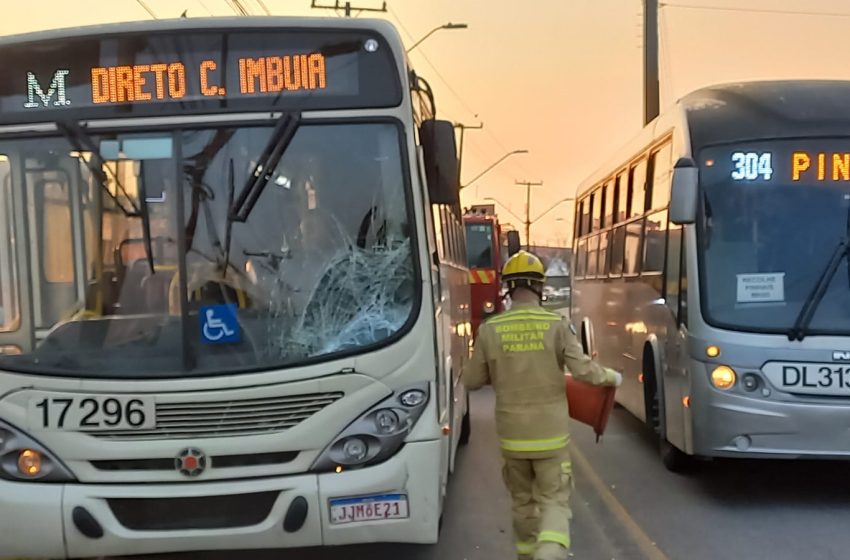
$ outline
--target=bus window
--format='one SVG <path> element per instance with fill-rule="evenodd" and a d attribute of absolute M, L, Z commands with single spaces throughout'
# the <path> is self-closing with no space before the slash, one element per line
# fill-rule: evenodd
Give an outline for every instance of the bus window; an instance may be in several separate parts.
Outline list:
<path fill-rule="evenodd" d="M 493 255 L 493 229 L 491 224 L 467 224 L 466 228 L 467 246 L 468 248 L 467 257 L 468 268 L 494 268 Z"/>
<path fill-rule="evenodd" d="M 591 204 L 592 227 L 591 231 L 595 232 L 600 229 L 601 214 L 600 201 L 601 192 L 597 190 L 590 196 Z"/>
<path fill-rule="evenodd" d="M 589 232 L 599 231 L 599 191 L 595 191 L 590 194 L 590 225 Z"/>
<path fill-rule="evenodd" d="M 440 209 L 440 214 L 443 232 L 443 260 L 448 263 L 451 263 L 453 259 L 453 254 L 452 247 L 454 234 L 449 214 L 449 210 L 447 206 L 441 204 Z"/>
<path fill-rule="evenodd" d="M 653 174 L 649 196 L 650 200 L 649 209 L 655 209 L 666 208 L 669 203 L 672 171 L 671 162 L 671 156 L 672 148 L 669 142 L 652 154 L 652 166 Z"/>
<path fill-rule="evenodd" d="M 682 230 L 681 226 L 670 223 L 667 248 L 667 254 L 665 278 L 665 300 L 675 317 L 679 318 L 680 284 L 681 254 L 682 252 Z"/>
<path fill-rule="evenodd" d="M 613 224 L 614 214 L 615 196 L 617 195 L 616 190 L 612 182 L 610 180 L 604 184 L 602 192 L 602 203 L 603 209 L 602 228 L 607 227 Z"/>
<path fill-rule="evenodd" d="M 608 248 L 609 244 L 610 232 L 601 232 L 599 236 L 599 246 L 598 267 L 597 276 L 602 277 L 607 277 L 609 272 Z"/>
<path fill-rule="evenodd" d="M 646 185 L 647 161 L 645 158 L 630 169 L 630 210 L 629 217 L 642 215 L 646 209 Z"/>
<path fill-rule="evenodd" d="M 599 237 L 598 235 L 594 235 L 588 240 L 587 249 L 587 277 L 594 277 L 597 275 L 598 267 L 598 259 Z"/>
<path fill-rule="evenodd" d="M 575 268 L 575 274 L 577 278 L 582 278 L 586 275 L 587 253 L 587 240 L 583 240 L 578 243 L 576 255 Z"/>
<path fill-rule="evenodd" d="M 590 231 L 590 207 L 592 199 L 586 197 L 582 203 L 582 209 L 581 224 L 580 235 L 587 235 Z"/>
<path fill-rule="evenodd" d="M 577 240 L 582 234 L 581 227 L 581 218 L 583 214 L 584 202 L 582 199 L 575 207 L 574 232 L 574 236 Z"/>
<path fill-rule="evenodd" d="M 458 263 L 462 266 L 467 266 L 468 260 L 467 244 L 468 242 L 467 237 L 468 237 L 465 233 L 465 229 L 461 221 L 459 219 L 458 223 L 459 245 Z"/>
<path fill-rule="evenodd" d="M 43 212 L 41 220 L 43 251 L 43 267 L 44 279 L 51 283 L 72 283 L 75 275 L 73 257 L 74 253 L 72 241 L 73 235 L 71 219 L 70 188 L 69 184 L 63 180 L 46 180 L 41 183 Z"/>
<path fill-rule="evenodd" d="M 457 218 L 453 211 L 450 210 L 451 225 L 453 233 L 453 263 L 460 266 L 463 261 L 461 259 L 461 247 L 463 243 L 463 238 L 460 226 L 459 226 Z"/>
<path fill-rule="evenodd" d="M 435 235 L 435 239 L 439 258 L 442 262 L 445 258 L 445 245 L 441 212 L 441 207 L 436 205 L 432 205 L 432 211 Z"/>
<path fill-rule="evenodd" d="M 617 277 L 621 276 L 623 272 L 623 268 L 625 247 L 625 226 L 620 226 L 613 231 L 610 251 L 611 255 L 610 260 L 610 275 Z"/>
<path fill-rule="evenodd" d="M 19 308 L 17 282 L 16 249 L 14 245 L 14 225 L 12 203 L 11 166 L 8 158 L 4 155 L 0 155 L 0 332 L 7 332 L 15 329 L 19 318 Z"/>
<path fill-rule="evenodd" d="M 634 275 L 639 273 L 640 261 L 640 251 L 643 226 L 643 220 L 639 220 L 626 225 L 625 242 L 625 252 L 623 275 Z"/>
<path fill-rule="evenodd" d="M 629 190 L 625 170 L 616 177 L 616 186 L 617 198 L 615 211 L 616 213 L 616 223 L 620 223 L 626 219 L 629 206 Z"/>
<path fill-rule="evenodd" d="M 646 226 L 644 240 L 643 263 L 642 272 L 645 274 L 650 273 L 654 274 L 663 272 L 665 253 L 666 232 L 667 224 L 667 211 L 661 211 L 653 214 L 646 219 Z"/>

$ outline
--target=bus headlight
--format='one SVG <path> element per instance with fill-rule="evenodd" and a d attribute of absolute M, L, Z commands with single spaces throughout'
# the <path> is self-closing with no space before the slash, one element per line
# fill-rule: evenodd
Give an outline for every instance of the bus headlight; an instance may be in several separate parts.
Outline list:
<path fill-rule="evenodd" d="M 368 453 L 368 444 L 360 438 L 353 437 L 344 441 L 342 450 L 346 458 L 350 461 L 355 463 L 363 460 Z"/>
<path fill-rule="evenodd" d="M 485 301 L 483 307 L 483 312 L 486 314 L 492 314 L 495 310 L 495 304 L 491 301 Z"/>
<path fill-rule="evenodd" d="M 398 430 L 399 426 L 399 417 L 392 409 L 382 409 L 377 412 L 374 419 L 378 432 L 382 434 L 390 434 Z"/>
<path fill-rule="evenodd" d="M 19 430 L 8 424 L 0 421 L 0 479 L 16 481 L 65 482 L 73 482 L 74 478 L 66 467 L 59 461 L 43 446 Z"/>
<path fill-rule="evenodd" d="M 736 381 L 736 373 L 732 368 L 724 365 L 715 367 L 711 374 L 711 380 L 713 385 L 720 390 L 728 390 L 732 388 Z"/>
<path fill-rule="evenodd" d="M 313 465 L 312 470 L 320 472 L 340 472 L 344 470 L 360 468 L 382 462 L 396 453 L 401 447 L 414 426 L 423 413 L 429 398 L 429 383 L 422 383 L 398 391 L 374 406 L 343 430 L 335 439 L 320 455 Z"/>
<path fill-rule="evenodd" d="M 427 400 L 428 394 L 427 392 L 419 389 L 410 389 L 402 392 L 399 396 L 399 401 L 406 407 L 417 407 Z"/>

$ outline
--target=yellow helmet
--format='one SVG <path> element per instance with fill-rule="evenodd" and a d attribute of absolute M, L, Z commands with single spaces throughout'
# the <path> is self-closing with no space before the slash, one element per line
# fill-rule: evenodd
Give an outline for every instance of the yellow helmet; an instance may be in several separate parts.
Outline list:
<path fill-rule="evenodd" d="M 502 271 L 502 279 L 507 284 L 509 291 L 519 286 L 528 287 L 538 290 L 542 288 L 542 285 L 545 281 L 545 270 L 542 261 L 535 255 L 529 252 L 521 250 L 509 258 L 505 264 Z"/>

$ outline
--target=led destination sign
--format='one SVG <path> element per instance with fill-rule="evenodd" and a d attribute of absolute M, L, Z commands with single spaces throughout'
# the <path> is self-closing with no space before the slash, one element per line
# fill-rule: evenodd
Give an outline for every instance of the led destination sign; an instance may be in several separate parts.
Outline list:
<path fill-rule="evenodd" d="M 197 91 L 206 97 L 226 97 L 228 93 L 221 80 L 220 63 L 213 60 L 203 60 L 196 68 L 188 67 L 183 62 L 161 63 L 127 66 L 97 67 L 91 69 L 91 102 L 95 104 L 112 103 L 142 103 L 155 100 L 178 100 L 184 98 L 187 92 L 187 80 L 195 82 Z M 272 56 L 256 58 L 242 58 L 238 59 L 239 83 L 239 95 L 327 89 L 327 79 L 325 56 L 319 53 L 296 55 Z M 32 74 L 27 78 L 36 82 L 30 85 L 30 92 L 37 90 L 39 85 Z"/>
<path fill-rule="evenodd" d="M 399 72 L 389 45 L 379 35 L 369 31 L 287 30 L 257 30 L 232 32 L 206 30 L 179 34 L 130 34 L 101 38 L 89 37 L 0 46 L 0 122 L 17 122 L 47 119 L 49 114 L 76 112 L 85 115 L 164 114 L 208 109 L 263 110 L 275 107 L 305 110 L 392 107 L 402 102 Z"/>
<path fill-rule="evenodd" d="M 850 183 L 850 139 L 840 139 L 785 141 L 781 140 L 733 147 L 713 147 L 702 150 L 702 178 L 710 182 L 721 182 L 763 184 L 808 185 Z"/>

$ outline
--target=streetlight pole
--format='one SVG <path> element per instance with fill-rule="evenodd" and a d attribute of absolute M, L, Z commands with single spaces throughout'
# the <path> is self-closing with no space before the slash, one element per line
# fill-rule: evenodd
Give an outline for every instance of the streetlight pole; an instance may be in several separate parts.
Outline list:
<path fill-rule="evenodd" d="M 530 230 L 532 222 L 530 218 L 531 205 L 531 186 L 542 186 L 544 182 L 540 181 L 535 182 L 529 181 L 515 181 L 515 184 L 521 186 L 525 186 L 527 190 L 526 215 L 525 224 L 526 246 L 529 251 L 531 250 Z"/>
<path fill-rule="evenodd" d="M 480 130 L 484 128 L 484 123 L 482 122 L 476 126 L 472 126 L 461 123 L 455 123 L 454 127 L 460 130 L 458 154 L 458 185 L 461 185 L 461 172 L 464 143 L 464 136 L 465 130 Z"/>
<path fill-rule="evenodd" d="M 475 177 L 468 183 L 464 185 L 460 185 L 460 189 L 466 188 L 470 186 L 494 168 L 505 160 L 514 155 L 521 154 L 525 154 L 529 153 L 528 150 L 515 150 L 510 152 L 509 152 L 496 161 Z"/>
<path fill-rule="evenodd" d="M 457 24 L 449 22 L 449 23 L 439 26 L 435 28 L 430 31 L 413 45 L 405 51 L 406 53 L 410 53 L 433 34 L 440 30 L 448 30 L 467 29 L 468 25 L 464 23 Z"/>

